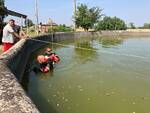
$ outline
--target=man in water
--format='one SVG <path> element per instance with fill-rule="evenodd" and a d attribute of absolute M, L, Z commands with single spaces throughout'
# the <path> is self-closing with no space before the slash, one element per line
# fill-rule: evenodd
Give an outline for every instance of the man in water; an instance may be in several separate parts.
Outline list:
<path fill-rule="evenodd" d="M 58 63 L 60 60 L 59 56 L 54 53 L 53 53 L 51 48 L 46 48 L 44 56 L 48 58 L 54 63 Z"/>

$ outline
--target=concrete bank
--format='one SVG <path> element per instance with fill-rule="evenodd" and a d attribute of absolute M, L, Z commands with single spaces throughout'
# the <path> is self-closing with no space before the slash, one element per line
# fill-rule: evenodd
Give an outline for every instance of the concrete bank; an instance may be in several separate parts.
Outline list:
<path fill-rule="evenodd" d="M 29 57 L 30 57 L 30 54 L 39 48 L 45 45 L 45 43 L 41 43 L 41 42 L 28 39 L 27 40 L 23 39 L 20 41 L 13 47 L 5 53 L 3 53 L 0 57 L 0 113 L 39 113 L 39 111 L 32 101 L 27 95 L 23 89 L 20 83 L 23 77 L 22 77 L 25 70 L 26 65 Z M 52 39 L 56 42 L 66 39 L 73 38 L 71 37 L 91 36 L 95 35 L 95 33 L 89 33 L 83 32 L 85 33 L 58 33 L 52 36 L 53 35 L 47 35 L 36 37 L 35 38 L 39 40 L 46 41 L 52 41 Z"/>

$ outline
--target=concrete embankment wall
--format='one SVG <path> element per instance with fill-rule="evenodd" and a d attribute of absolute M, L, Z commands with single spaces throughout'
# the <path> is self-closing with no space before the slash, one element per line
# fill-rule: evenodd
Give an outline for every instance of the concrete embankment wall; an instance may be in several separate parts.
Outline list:
<path fill-rule="evenodd" d="M 30 57 L 30 54 L 39 48 L 45 45 L 47 43 L 41 43 L 41 42 L 28 39 L 23 39 L 20 41 L 13 47 L 5 53 L 3 53 L 0 57 L 0 113 L 39 113 L 39 111 L 32 101 L 27 95 L 23 89 L 20 83 L 23 77 L 22 77 L 25 70 L 26 65 L 29 57 Z M 74 37 L 87 36 L 94 35 L 94 33 L 58 33 L 54 35 L 53 35 L 53 39 L 52 36 L 52 35 L 47 35 L 36 37 L 34 38 L 36 39 L 44 41 L 52 41 L 52 38 L 55 42 L 56 42 Z"/>

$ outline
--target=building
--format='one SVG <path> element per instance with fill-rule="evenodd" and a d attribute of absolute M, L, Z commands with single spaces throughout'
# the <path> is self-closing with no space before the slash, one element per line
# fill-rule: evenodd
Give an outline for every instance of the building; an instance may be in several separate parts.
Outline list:
<path fill-rule="evenodd" d="M 51 19 L 50 18 L 46 24 L 44 24 L 40 23 L 39 26 L 39 31 L 42 33 L 47 33 L 49 29 L 54 27 L 59 26 Z"/>

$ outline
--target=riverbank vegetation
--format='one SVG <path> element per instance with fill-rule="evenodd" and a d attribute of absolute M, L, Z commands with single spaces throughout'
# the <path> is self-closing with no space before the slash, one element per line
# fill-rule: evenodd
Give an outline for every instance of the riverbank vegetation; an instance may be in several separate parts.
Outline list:
<path fill-rule="evenodd" d="M 71 27 L 67 27 L 64 23 L 63 25 L 59 25 L 54 27 L 50 27 L 48 30 L 48 33 L 63 32 L 69 32 L 73 31 Z"/>
<path fill-rule="evenodd" d="M 77 7 L 77 11 L 74 18 L 75 20 L 74 19 L 76 26 L 77 27 L 79 28 L 80 27 L 84 28 L 84 30 L 88 31 L 88 29 L 93 28 L 95 23 L 97 23 L 102 16 L 102 9 L 101 9 L 97 7 L 88 8 L 88 6 L 84 4 L 81 4 L 81 5 Z"/>
<path fill-rule="evenodd" d="M 97 31 L 102 30 L 126 30 L 127 28 L 127 27 L 124 21 L 119 18 L 115 17 L 110 17 L 106 16 L 100 21 L 99 21 L 95 27 L 95 28 Z"/>
<path fill-rule="evenodd" d="M 88 8 L 88 6 L 84 4 L 82 4 L 77 7 L 77 11 L 74 18 L 75 20 L 74 19 L 77 28 L 82 27 L 80 28 L 84 28 L 84 30 L 88 31 L 90 29 L 95 29 L 96 31 L 103 30 L 126 30 L 127 28 L 127 27 L 124 21 L 121 19 L 117 17 L 112 17 L 106 16 L 103 14 L 102 13 L 103 9 L 102 9 L 98 7 L 96 7 Z"/>

